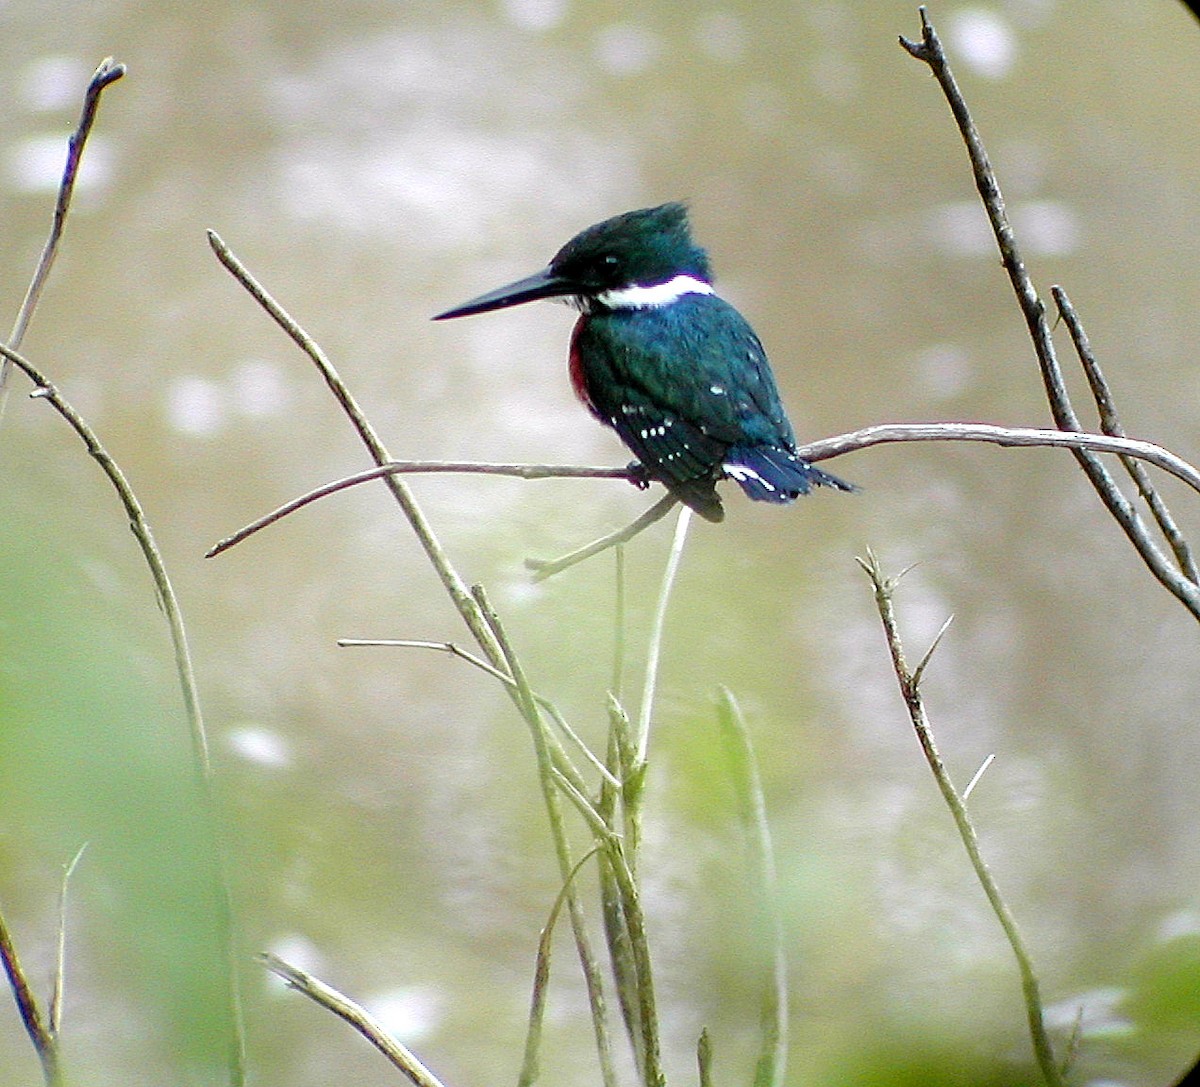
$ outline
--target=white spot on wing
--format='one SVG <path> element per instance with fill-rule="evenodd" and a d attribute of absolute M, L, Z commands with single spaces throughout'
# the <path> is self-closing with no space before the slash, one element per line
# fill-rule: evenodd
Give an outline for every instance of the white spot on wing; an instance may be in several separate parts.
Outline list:
<path fill-rule="evenodd" d="M 767 491 L 774 492 L 777 488 L 755 470 L 743 464 L 731 463 L 726 463 L 721 466 L 728 476 L 740 482 L 749 479 L 755 480 Z"/>

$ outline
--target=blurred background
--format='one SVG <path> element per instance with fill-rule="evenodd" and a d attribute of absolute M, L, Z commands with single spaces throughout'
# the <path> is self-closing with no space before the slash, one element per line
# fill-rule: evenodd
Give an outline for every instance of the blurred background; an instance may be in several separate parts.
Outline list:
<path fill-rule="evenodd" d="M 936 83 L 895 41 L 920 32 L 915 4 L 788 0 L 636 5 L 543 0 L 184 5 L 29 1 L 0 7 L 0 329 L 14 318 L 46 233 L 65 148 L 91 70 L 110 53 L 130 68 L 104 99 L 52 284 L 22 347 L 95 426 L 140 493 L 188 619 L 229 841 L 253 1083 L 386 1084 L 398 1075 L 342 1023 L 271 981 L 251 955 L 273 949 L 367 1004 L 452 1085 L 503 1083 L 519 1066 L 536 938 L 558 888 L 526 731 L 496 684 L 456 659 L 415 650 L 337 649 L 337 637 L 468 638 L 381 485 L 327 499 L 212 561 L 211 543 L 296 494 L 369 463 L 311 366 L 214 260 L 203 231 L 214 228 L 329 352 L 396 457 L 623 464 L 626 451 L 573 400 L 564 368 L 571 314 L 550 304 L 436 326 L 430 314 L 540 266 L 579 228 L 633 207 L 684 197 L 727 295 L 760 331 L 802 440 L 882 422 L 952 419 L 1041 426 L 1049 420 L 1031 349 L 984 221 L 960 140 Z M 714 691 L 724 683 L 741 699 L 763 764 L 792 969 L 791 1084 L 1035 1083 L 1016 970 L 911 734 L 857 555 L 870 546 L 892 572 L 913 563 L 896 603 L 914 659 L 951 612 L 956 618 L 926 677 L 928 707 L 945 758 L 961 786 L 995 752 L 971 800 L 985 853 L 1028 939 L 1059 1043 L 1080 1023 L 1074 1082 L 1164 1086 L 1200 1051 L 1200 641 L 1195 623 L 1142 567 L 1065 452 L 955 445 L 877 447 L 829 465 L 863 489 L 768 509 L 728 492 L 728 521 L 694 526 L 669 614 L 652 748 L 645 876 L 671 1081 L 689 1083 L 699 1028 L 712 1032 L 718 1082 L 746 1082 L 753 1063 L 765 939 L 750 922 L 745 854 L 715 730 Z M 222 1083 L 225 1020 L 207 853 L 166 627 L 115 496 L 76 438 L 18 374 L 0 437 L 0 903 L 41 994 L 49 987 L 61 866 L 89 842 L 70 892 L 64 1047 L 78 1083 Z M 1081 313 L 1131 432 L 1199 461 L 1200 24 L 1175 0 L 1013 0 L 931 6 L 995 165 L 1036 284 L 1063 283 Z M 534 587 L 522 562 L 567 550 L 633 518 L 651 499 L 618 482 L 424 478 L 412 486 L 466 580 L 487 584 L 537 685 L 591 741 L 602 745 L 614 650 L 614 575 L 611 555 Z M 559 943 L 543 1081 L 576 1086 L 598 1081 L 570 944 Z M 634 709 L 649 615 L 672 531 L 666 521 L 630 546 L 626 697 Z M 0 1001 L 0 1080 L 38 1083 L 33 1053 L 8 999 Z M 1200 538 L 1200 497 L 1167 480 L 1162 487 L 1194 541 Z"/>

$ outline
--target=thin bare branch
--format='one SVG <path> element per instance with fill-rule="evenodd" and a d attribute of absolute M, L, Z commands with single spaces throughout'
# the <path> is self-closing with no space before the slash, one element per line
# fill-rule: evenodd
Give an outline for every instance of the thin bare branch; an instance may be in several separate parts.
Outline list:
<path fill-rule="evenodd" d="M 896 423 L 880 424 L 798 446 L 798 454 L 807 460 L 820 461 L 880 444 L 900 442 L 957 441 L 976 442 L 1009 447 L 1052 447 L 1126 455 L 1148 462 L 1177 477 L 1194 489 L 1200 492 L 1200 470 L 1182 458 L 1161 446 L 1146 441 L 1080 431 L 1003 426 L 971 422 L 934 422 L 930 423 Z"/>
<path fill-rule="evenodd" d="M 70 880 L 87 847 L 86 841 L 72 859 L 64 868 L 60 886 L 56 962 L 54 981 L 49 1008 L 50 1030 L 56 1038 L 61 1031 L 62 1015 L 65 987 L 66 936 L 68 888 Z"/>
<path fill-rule="evenodd" d="M 980 196 L 992 227 L 1002 259 L 1030 334 L 1054 422 L 1063 430 L 1079 432 L 1082 428 L 1072 406 L 1056 355 L 1045 309 L 1022 259 L 993 168 L 926 9 L 921 6 L 922 38 L 919 43 L 900 37 L 901 45 L 910 55 L 928 65 L 942 89 L 964 140 Z M 1172 565 L 1150 534 L 1143 520 L 1118 488 L 1109 470 L 1091 451 L 1100 447 L 1093 444 L 1075 448 L 1075 458 L 1111 515 L 1116 520 L 1153 575 L 1200 621 L 1200 587 Z"/>
<path fill-rule="evenodd" d="M 712 1066 L 713 1057 L 711 1039 L 707 1028 L 702 1028 L 697 1043 L 697 1051 L 698 1081 L 699 1087 L 713 1087 Z"/>
<path fill-rule="evenodd" d="M 443 1087 L 442 1083 L 407 1047 L 390 1035 L 382 1023 L 362 1007 L 337 990 L 304 971 L 269 953 L 261 953 L 257 960 L 284 980 L 289 986 L 346 1021 L 373 1045 L 417 1087 Z"/>
<path fill-rule="evenodd" d="M 392 475 L 434 473 L 462 473 L 516 477 L 529 480 L 555 478 L 609 478 L 633 480 L 627 469 L 605 467 L 503 464 L 471 462 L 419 461 L 402 461 L 387 463 L 329 482 L 286 503 L 214 545 L 204 557 L 212 558 L 266 527 L 321 498 L 358 485 Z"/>
<path fill-rule="evenodd" d="M 1046 1030 L 1038 980 L 1030 956 L 1015 920 L 980 852 L 977 834 L 963 799 L 956 790 L 935 743 L 918 684 L 919 677 L 908 667 L 892 601 L 896 580 L 885 576 L 875 555 L 869 552 L 867 558 L 858 561 L 868 573 L 901 693 L 923 752 L 952 816 L 975 873 L 1011 947 L 1020 974 L 1028 1021 L 1035 1057 L 1046 1082 L 1053 1087 L 1064 1087 L 1064 1081 Z"/>
<path fill-rule="evenodd" d="M 409 639 L 365 639 L 341 638 L 335 643 L 340 647 L 412 648 L 427 649 L 447 653 L 468 663 L 494 678 L 507 685 L 513 685 L 512 677 L 489 663 L 465 650 L 456 643 Z"/>
<path fill-rule="evenodd" d="M 84 148 L 94 123 L 103 91 L 126 74 L 126 67 L 110 57 L 103 60 L 93 74 L 85 91 L 83 108 L 79 122 L 68 141 L 67 158 L 60 182 L 50 231 L 8 339 L 8 346 L 15 351 L 19 350 L 30 322 L 40 300 L 58 251 L 72 199 Z M 4 415 L 11 364 L 7 358 L 0 362 L 0 418 Z"/>
<path fill-rule="evenodd" d="M 926 668 L 950 627 L 953 621 L 953 613 L 944 622 L 912 674 L 913 684 L 918 686 Z"/>
<path fill-rule="evenodd" d="M 667 608 L 678 571 L 691 520 L 692 510 L 686 506 L 681 506 L 654 614 L 646 657 L 646 668 L 636 734 L 636 765 L 645 764 L 648 755 L 650 731 Z"/>
<path fill-rule="evenodd" d="M 1054 447 L 1112 453 L 1145 461 L 1173 475 L 1200 492 L 1200 470 L 1167 449 L 1149 442 L 1120 436 L 1035 428 L 1020 428 L 968 422 L 884 423 L 808 443 L 798 449 L 799 456 L 811 461 L 821 461 L 881 444 L 908 442 L 964 441 L 999 445 L 1003 447 Z M 262 516 L 214 545 L 206 554 L 212 558 L 290 514 L 330 494 L 380 478 L 406 474 L 447 472 L 504 475 L 530 479 L 553 478 L 596 478 L 629 479 L 627 469 L 574 466 L 495 464 L 483 462 L 389 461 L 379 466 L 320 486 Z M 669 493 L 629 525 L 556 560 L 525 560 L 539 581 L 630 539 L 664 517 L 678 502 Z"/>
<path fill-rule="evenodd" d="M 530 1012 L 523 1060 L 517 1087 L 531 1087 L 540 1073 L 540 1044 L 550 972 L 553 931 L 566 899 L 568 890 L 585 864 L 602 849 L 597 843 L 581 857 L 558 892 L 540 936 L 535 961 L 535 975 L 531 993 Z"/>
<path fill-rule="evenodd" d="M 526 568 L 534 572 L 534 581 L 542 581 L 604 551 L 625 543 L 667 515 L 679 503 L 676 498 L 668 493 L 631 523 L 618 531 L 609 534 L 555 560 L 526 559 Z"/>
<path fill-rule="evenodd" d="M 1091 347 L 1090 341 L 1075 309 L 1064 289 L 1052 284 L 1051 292 L 1061 316 L 1066 324 L 1087 379 L 1096 405 L 1102 432 L 1120 437 L 1126 436 L 1112 393 Z M 1200 576 L 1190 546 L 1142 464 L 1128 456 L 1122 456 L 1121 460 L 1176 558 L 1180 570 L 1192 583 L 1200 583 Z"/>
<path fill-rule="evenodd" d="M 39 1058 L 47 1087 L 60 1087 L 62 1075 L 57 1041 L 50 1023 L 43 1014 L 20 961 L 12 936 L 2 912 L 0 912 L 0 958 L 18 1007 L 19 1016 Z"/>
<path fill-rule="evenodd" d="M 963 790 L 962 795 L 962 799 L 964 803 L 968 800 L 984 774 L 995 760 L 995 753 L 990 753 L 984 760 Z"/>
<path fill-rule="evenodd" d="M 72 428 L 115 489 L 152 578 L 159 601 L 168 624 L 192 750 L 192 763 L 197 792 L 214 837 L 218 890 L 218 933 L 226 955 L 226 969 L 231 1015 L 231 1082 L 237 1087 L 245 1082 L 245 1043 L 231 894 L 226 866 L 224 836 L 216 796 L 206 730 L 182 610 L 153 533 L 140 502 L 119 465 L 103 445 L 95 431 L 40 370 L 18 353 L 0 344 L 0 354 L 23 372 L 36 385 L 33 395 L 47 401 Z"/>

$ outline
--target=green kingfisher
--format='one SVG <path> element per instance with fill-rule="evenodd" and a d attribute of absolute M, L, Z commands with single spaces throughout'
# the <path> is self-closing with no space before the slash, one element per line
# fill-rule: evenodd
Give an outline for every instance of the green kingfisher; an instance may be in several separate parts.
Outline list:
<path fill-rule="evenodd" d="M 587 228 L 564 245 L 542 271 L 479 296 L 434 317 L 441 320 L 492 311 L 543 298 L 562 298 L 581 311 L 570 341 L 569 366 L 574 391 L 599 422 L 613 428 L 638 459 L 629 466 L 637 483 L 660 482 L 678 499 L 712 522 L 725 516 L 715 483 L 731 477 L 751 499 L 787 504 L 819 484 L 850 492 L 854 487 L 798 457 L 794 433 L 781 402 L 766 354 L 752 327 L 734 307 L 716 295 L 708 255 L 692 239 L 686 206 L 676 202 L 621 214 Z"/>

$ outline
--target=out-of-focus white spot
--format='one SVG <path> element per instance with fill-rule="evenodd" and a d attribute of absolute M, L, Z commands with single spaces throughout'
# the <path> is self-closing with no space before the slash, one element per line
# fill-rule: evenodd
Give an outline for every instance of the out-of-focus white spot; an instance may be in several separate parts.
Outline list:
<path fill-rule="evenodd" d="M 1015 203 L 1009 206 L 1008 211 L 1018 244 L 1027 255 L 1054 256 L 1068 255 L 1078 248 L 1080 241 L 1080 230 L 1077 217 L 1069 206 L 1061 202 L 1045 200 Z M 981 204 L 971 199 L 944 204 L 932 210 L 930 221 L 930 235 L 935 248 L 945 253 L 958 256 L 994 256 L 997 252 L 995 238 Z"/>
<path fill-rule="evenodd" d="M 270 362 L 259 360 L 252 360 L 242 363 L 232 375 L 232 383 L 235 409 L 242 415 L 253 418 L 261 418 L 279 414 L 286 408 L 290 399 L 290 394 L 277 366 Z"/>
<path fill-rule="evenodd" d="M 993 235 L 982 206 L 974 200 L 963 200 L 943 204 L 930 211 L 930 236 L 935 248 L 945 253 L 961 256 L 979 256 L 993 253 L 995 244 Z"/>
<path fill-rule="evenodd" d="M 1048 1027 L 1070 1033 L 1078 1022 L 1082 1037 L 1093 1038 L 1100 1036 L 1111 1038 L 1126 1037 L 1134 1033 L 1134 1025 L 1118 1011 L 1129 995 L 1127 990 L 1117 987 L 1105 987 L 1088 991 L 1045 1008 L 1045 1020 Z M 1096 1081 L 1091 1081 L 1091 1087 L 1095 1087 Z"/>
<path fill-rule="evenodd" d="M 387 1029 L 393 1036 L 406 1041 L 415 1041 L 435 1030 L 442 1019 L 442 1001 L 438 994 L 427 987 L 417 986 L 407 986 L 398 988 L 367 998 L 363 1004 Z"/>
<path fill-rule="evenodd" d="M 210 380 L 194 376 L 184 376 L 174 381 L 168 392 L 167 413 L 169 423 L 172 428 L 183 433 L 203 436 L 212 434 L 222 426 L 226 415 L 225 399 L 219 386 Z"/>
<path fill-rule="evenodd" d="M 30 111 L 45 112 L 61 110 L 80 105 L 91 74 L 77 58 L 52 55 L 36 59 L 27 66 L 20 79 L 18 92 L 23 103 Z"/>
<path fill-rule="evenodd" d="M 291 756 L 285 741 L 277 732 L 261 727 L 244 727 L 231 731 L 227 738 L 228 745 L 235 753 L 250 762 L 269 767 L 282 767 L 290 764 Z"/>
<path fill-rule="evenodd" d="M 65 134 L 34 136 L 13 145 L 8 154 L 7 171 L 12 187 L 21 192 L 38 193 L 57 190 L 66 164 L 67 138 Z M 76 192 L 81 194 L 101 189 L 111 178 L 113 158 L 110 145 L 94 134 L 86 146 L 76 181 Z"/>
<path fill-rule="evenodd" d="M 380 223 L 390 224 L 382 236 L 407 253 L 434 252 L 443 261 L 448 248 L 479 252 L 483 240 L 497 252 L 510 252 L 512 238 L 527 239 L 530 223 L 544 220 L 554 208 L 569 222 L 584 219 L 628 191 L 639 165 L 630 144 L 571 125 L 582 101 L 593 101 L 598 76 L 589 41 L 584 64 L 575 50 L 546 44 L 535 66 L 528 65 L 528 36 L 510 24 L 472 17 L 464 22 L 445 20 L 426 30 L 377 34 L 344 42 L 303 73 L 286 68 L 265 84 L 266 100 L 287 138 L 278 145 L 266 181 L 251 194 L 275 213 L 282 211 L 325 232 L 333 225 L 380 239 Z"/>
<path fill-rule="evenodd" d="M 1050 156 L 1045 145 L 1033 139 L 1017 138 L 1000 142 L 994 149 L 994 158 L 998 174 L 1004 179 L 1005 191 L 1009 198 L 1030 196 L 1044 184 L 1047 176 Z"/>
<path fill-rule="evenodd" d="M 271 942 L 268 949 L 272 954 L 290 964 L 309 973 L 318 974 L 322 971 L 323 959 L 315 944 L 306 937 L 295 933 L 281 936 Z M 286 986 L 285 982 L 272 973 L 273 988 L 282 991 Z"/>
<path fill-rule="evenodd" d="M 817 57 L 811 69 L 811 82 L 815 90 L 824 97 L 835 102 L 845 102 L 854 98 L 860 90 L 861 82 L 858 66 L 841 53 L 825 52 Z"/>
<path fill-rule="evenodd" d="M 280 201 L 287 212 L 303 220 L 334 221 L 349 229 L 374 232 L 381 221 L 399 217 L 411 224 L 405 236 L 412 244 L 438 249 L 475 242 L 496 228 L 471 210 L 502 204 L 501 193 L 511 204 L 534 192 L 548 200 L 546 146 L 537 140 L 508 138 L 482 131 L 429 131 L 425 140 L 383 137 L 366 144 L 323 142 L 310 144 L 301 151 L 293 149 L 281 160 Z M 594 191 L 596 181 L 627 175 L 627 163 L 617 161 L 611 149 L 584 138 L 558 164 L 549 183 L 566 197 L 578 198 L 579 191 Z M 559 139 L 559 149 L 570 141 Z"/>
<path fill-rule="evenodd" d="M 988 78 L 1001 79 L 1008 75 L 1016 59 L 1016 39 L 1008 23 L 995 13 L 983 8 L 968 8 L 957 13 L 951 18 L 948 37 L 951 43 L 951 55 L 958 53 L 966 64 L 979 74 Z"/>
<path fill-rule="evenodd" d="M 601 31 L 597 39 L 594 52 L 600 66 L 614 75 L 627 76 L 637 74 L 646 70 L 656 61 L 661 51 L 661 44 L 658 38 L 646 29 L 630 23 L 617 23 Z"/>
<path fill-rule="evenodd" d="M 695 34 L 697 42 L 702 51 L 716 61 L 729 64 L 735 63 L 744 58 L 747 46 L 747 34 L 741 19 L 730 11 L 716 11 L 703 16 L 697 24 Z"/>
<path fill-rule="evenodd" d="M 566 14 L 567 5 L 565 0 L 504 0 L 503 6 L 504 12 L 510 22 L 524 29 L 534 31 L 543 31 L 551 29 L 562 21 Z"/>
<path fill-rule="evenodd" d="M 1029 253 L 1051 256 L 1062 256 L 1071 254 L 1079 247 L 1080 231 L 1077 218 L 1070 207 L 1058 201 L 1043 200 L 1023 202 L 1013 207 L 1011 214 L 1019 244 Z"/>
<path fill-rule="evenodd" d="M 969 385 L 972 379 L 969 355 L 959 344 L 943 343 L 929 346 L 916 357 L 916 372 L 923 390 L 936 399 L 949 399 L 962 393 Z"/>
<path fill-rule="evenodd" d="M 1176 912 L 1165 919 L 1159 926 L 1156 934 L 1158 939 L 1163 942 L 1168 942 L 1178 938 L 1200 934 L 1200 912 L 1190 909 Z"/>

